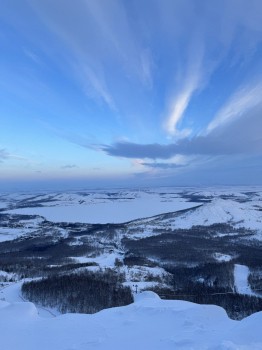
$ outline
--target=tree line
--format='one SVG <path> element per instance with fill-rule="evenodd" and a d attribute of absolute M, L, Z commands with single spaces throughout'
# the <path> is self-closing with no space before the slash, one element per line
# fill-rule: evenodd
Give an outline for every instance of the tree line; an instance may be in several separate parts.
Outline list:
<path fill-rule="evenodd" d="M 78 274 L 62 275 L 52 276 L 38 280 L 27 282 L 22 285 L 22 293 L 23 297 L 30 301 L 40 304 L 45 307 L 55 308 L 62 313 L 94 313 L 106 308 L 122 306 L 132 303 L 133 299 L 132 293 L 129 287 L 125 287 L 120 283 L 119 278 L 113 271 L 109 270 L 104 272 L 82 272 Z"/>

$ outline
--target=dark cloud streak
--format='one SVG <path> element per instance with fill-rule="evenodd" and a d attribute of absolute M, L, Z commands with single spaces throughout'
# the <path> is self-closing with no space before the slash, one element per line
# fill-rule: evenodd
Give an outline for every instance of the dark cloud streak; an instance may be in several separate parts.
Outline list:
<path fill-rule="evenodd" d="M 60 169 L 70 169 L 77 168 L 77 165 L 73 164 L 68 164 L 60 167 L 62 168 Z"/>
<path fill-rule="evenodd" d="M 169 159 L 177 154 L 188 155 L 204 155 L 211 156 L 245 154 L 262 154 L 262 110 L 258 108 L 241 119 L 231 123 L 217 128 L 208 134 L 201 136 L 197 136 L 191 139 L 185 138 L 180 140 L 175 143 L 166 144 L 166 145 L 156 143 L 154 144 L 140 144 L 129 142 L 118 142 L 112 145 L 104 145 L 100 148 L 109 155 L 114 156 L 128 158 L 153 159 Z"/>

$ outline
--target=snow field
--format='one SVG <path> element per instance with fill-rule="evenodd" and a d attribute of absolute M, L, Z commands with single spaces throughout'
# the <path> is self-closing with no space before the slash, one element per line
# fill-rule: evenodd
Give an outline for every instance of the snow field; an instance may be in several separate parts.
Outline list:
<path fill-rule="evenodd" d="M 54 222 L 78 222 L 95 224 L 98 223 L 104 224 L 109 223 L 121 223 L 162 214 L 168 212 L 176 211 L 196 206 L 196 203 L 188 202 L 180 200 L 169 202 L 162 202 L 157 198 L 141 198 L 136 200 L 124 202 L 119 201 L 96 203 L 91 203 L 84 205 L 78 204 L 74 204 L 66 206 L 61 205 L 57 206 L 24 208 L 7 211 L 8 213 L 15 214 L 37 215 L 45 217 L 48 220 Z"/>
<path fill-rule="evenodd" d="M 235 264 L 234 267 L 234 272 L 235 286 L 237 293 L 242 294 L 252 295 L 256 296 L 256 293 L 252 291 L 252 290 L 249 285 L 248 281 L 248 277 L 250 272 L 248 267 L 244 265 Z"/>
<path fill-rule="evenodd" d="M 129 190 L 116 190 L 111 192 L 106 191 L 102 191 L 83 193 L 62 193 L 44 194 L 39 196 L 35 199 L 36 203 L 41 203 L 41 207 L 29 205 L 28 208 L 15 209 L 7 212 L 15 214 L 20 214 L 39 215 L 44 217 L 48 220 L 55 222 L 71 222 L 94 223 L 120 223 L 157 215 L 168 212 L 171 212 L 196 206 L 198 203 L 189 202 L 177 193 L 163 193 L 159 190 L 154 191 L 150 190 L 135 191 Z"/>
<path fill-rule="evenodd" d="M 138 295 L 134 303 L 128 306 L 104 310 L 94 315 L 74 314 L 67 314 L 47 319 L 39 317 L 33 303 L 8 303 L 0 300 L 0 314 L 1 350 L 85 350 L 100 349 L 107 350 L 130 349 L 171 350 L 177 349 L 210 350 L 255 350 L 262 349 L 262 337 L 260 327 L 262 320 L 262 312 L 255 314 L 241 321 L 230 320 L 223 309 L 217 306 L 208 305 L 199 305 L 183 301 L 163 301 L 155 294 L 151 292 L 145 292 Z"/>

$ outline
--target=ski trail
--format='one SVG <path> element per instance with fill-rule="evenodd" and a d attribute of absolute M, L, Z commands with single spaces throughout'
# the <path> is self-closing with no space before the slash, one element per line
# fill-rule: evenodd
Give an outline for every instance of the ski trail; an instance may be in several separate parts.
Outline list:
<path fill-rule="evenodd" d="M 20 282 L 16 282 L 10 283 L 0 289 L 0 300 L 6 301 L 10 303 L 21 302 L 28 302 L 21 295 L 21 288 L 23 281 L 18 281 Z M 36 304 L 35 305 L 36 307 L 40 316 L 41 317 L 45 318 L 56 317 L 56 316 L 52 309 L 50 311 L 49 309 Z"/>
<path fill-rule="evenodd" d="M 234 282 L 236 290 L 237 293 L 242 294 L 251 295 L 255 295 L 257 294 L 253 292 L 249 285 L 248 281 L 248 277 L 250 272 L 248 267 L 244 265 L 235 264 L 234 267 Z"/>

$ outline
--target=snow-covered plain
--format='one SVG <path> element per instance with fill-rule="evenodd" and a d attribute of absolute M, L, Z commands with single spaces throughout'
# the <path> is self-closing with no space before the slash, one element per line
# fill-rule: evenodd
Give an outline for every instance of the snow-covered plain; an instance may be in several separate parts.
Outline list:
<path fill-rule="evenodd" d="M 171 212 L 178 212 L 177 217 L 172 222 L 172 228 L 189 228 L 195 225 L 210 225 L 218 223 L 229 223 L 236 227 L 243 227 L 260 231 L 262 226 L 262 189 L 257 187 L 221 188 L 208 188 L 200 190 L 195 188 L 169 188 L 134 190 L 91 191 L 60 193 L 45 193 L 28 196 L 24 194 L 11 195 L 2 197 L 2 201 L 7 209 L 4 213 L 16 214 L 39 215 L 53 222 L 76 222 L 93 224 L 98 223 L 121 223 Z M 178 211 L 193 208 L 185 213 Z"/>
<path fill-rule="evenodd" d="M 140 350 L 148 349 L 153 350 L 185 349 L 198 350 L 262 350 L 262 336 L 261 332 L 262 312 L 253 315 L 241 321 L 234 321 L 228 318 L 225 311 L 217 306 L 207 305 L 199 305 L 183 301 L 163 301 L 155 294 L 151 292 L 145 292 L 137 295 L 135 302 L 128 306 L 104 310 L 94 315 L 74 314 L 67 314 L 52 318 L 43 318 L 38 315 L 37 310 L 33 303 L 10 303 L 0 300 L 0 341 L 2 350 L 89 350 L 94 349 L 113 350 L 124 349 L 131 350 L 135 349 Z"/>
<path fill-rule="evenodd" d="M 14 214 L 20 214 L 37 215 L 45 217 L 47 220 L 55 222 L 66 222 L 99 223 L 121 223 L 143 218 L 149 217 L 169 212 L 173 212 L 194 207 L 199 205 L 199 203 L 190 202 L 183 198 L 177 194 L 170 193 L 164 194 L 156 192 L 144 191 L 133 192 L 133 191 L 125 192 L 119 191 L 112 195 L 107 193 L 91 193 L 87 196 L 76 194 L 64 194 L 49 196 L 39 196 L 37 199 L 38 204 L 42 202 L 44 206 L 38 207 L 28 207 L 11 210 L 7 212 Z M 50 197 L 50 201 L 45 202 Z"/>

